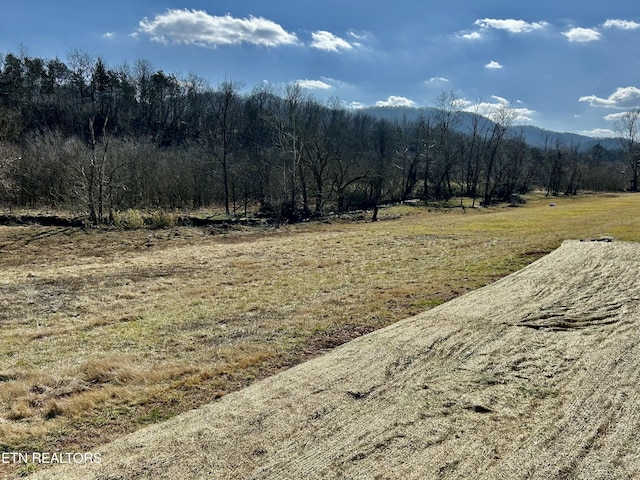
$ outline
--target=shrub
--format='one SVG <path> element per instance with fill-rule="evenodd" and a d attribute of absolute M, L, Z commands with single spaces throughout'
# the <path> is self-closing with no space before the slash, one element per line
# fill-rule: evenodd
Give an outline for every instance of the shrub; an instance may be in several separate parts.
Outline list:
<path fill-rule="evenodd" d="M 139 210 L 129 209 L 123 213 L 119 212 L 114 212 L 113 217 L 113 221 L 115 226 L 119 228 L 128 229 L 135 229 L 144 227 L 144 220 L 142 215 Z"/>
<path fill-rule="evenodd" d="M 176 216 L 172 213 L 162 210 L 158 210 L 153 213 L 151 219 L 151 226 L 154 228 L 163 228 L 172 227 L 176 225 L 177 220 Z"/>

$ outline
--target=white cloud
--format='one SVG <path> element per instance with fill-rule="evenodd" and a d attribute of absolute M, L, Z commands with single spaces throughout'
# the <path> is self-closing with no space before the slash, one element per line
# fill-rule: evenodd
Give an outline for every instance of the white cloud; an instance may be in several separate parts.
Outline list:
<path fill-rule="evenodd" d="M 489 98 L 495 99 L 498 105 L 509 106 L 509 102 L 510 103 L 506 98 L 495 95 L 493 95 Z"/>
<path fill-rule="evenodd" d="M 364 33 L 357 33 L 353 31 L 350 31 L 346 33 L 348 34 L 348 35 L 358 40 L 363 40 L 369 37 L 368 36 L 368 35 Z"/>
<path fill-rule="evenodd" d="M 360 32 L 348 31 L 346 35 L 350 37 L 354 40 L 349 42 L 353 47 L 358 48 L 364 48 L 364 41 L 371 39 L 371 34 L 367 32 Z"/>
<path fill-rule="evenodd" d="M 571 42 L 577 42 L 582 43 L 596 41 L 600 40 L 602 36 L 600 32 L 595 29 L 590 28 L 574 27 L 565 32 L 561 33 Z"/>
<path fill-rule="evenodd" d="M 608 114 L 603 117 L 605 121 L 608 121 L 613 122 L 621 119 L 627 115 L 628 115 L 628 112 L 617 112 L 619 113 Z"/>
<path fill-rule="evenodd" d="M 449 79 L 448 79 L 444 77 L 432 77 L 427 80 L 424 83 L 430 86 L 441 86 L 445 84 L 449 83 Z"/>
<path fill-rule="evenodd" d="M 296 83 L 301 87 L 307 89 L 324 90 L 328 90 L 333 88 L 332 86 L 324 81 L 320 80 L 312 80 L 307 79 L 303 80 L 297 80 Z"/>
<path fill-rule="evenodd" d="M 215 47 L 222 45 L 236 45 L 245 43 L 270 47 L 285 45 L 297 44 L 298 40 L 295 34 L 287 32 L 278 24 L 272 21 L 261 17 L 235 18 L 228 14 L 224 16 L 213 16 L 202 10 L 170 9 L 166 13 L 158 15 L 151 20 L 145 18 L 139 22 L 139 31 L 148 34 L 152 40 L 163 43 L 190 44 L 202 46 Z"/>
<path fill-rule="evenodd" d="M 417 103 L 405 97 L 395 96 L 392 95 L 387 98 L 387 100 L 381 101 L 376 102 L 375 106 L 380 107 L 396 107 L 394 106 L 403 107 L 416 107 Z"/>
<path fill-rule="evenodd" d="M 115 32 L 107 32 L 102 35 L 103 38 L 110 39 L 114 37 L 115 36 Z"/>
<path fill-rule="evenodd" d="M 495 61 L 492 61 L 487 64 L 486 64 L 484 68 L 487 69 L 493 70 L 498 69 L 502 69 L 503 67 L 500 63 Z"/>
<path fill-rule="evenodd" d="M 514 123 L 523 123 L 532 122 L 535 111 L 524 107 L 516 108 L 512 107 L 511 103 L 505 98 L 494 95 L 490 97 L 493 101 L 489 102 L 480 101 L 475 103 L 465 100 L 461 101 L 461 107 L 463 111 L 465 111 L 479 114 L 488 118 L 492 119 L 498 114 L 505 109 L 508 109 L 513 115 L 513 119 Z"/>
<path fill-rule="evenodd" d="M 511 33 L 527 33 L 539 30 L 543 30 L 547 28 L 549 24 L 546 22 L 526 22 L 522 20 L 510 19 L 494 19 L 486 18 L 476 20 L 475 24 L 483 28 L 492 28 L 501 30 L 505 30 Z"/>
<path fill-rule="evenodd" d="M 367 105 L 361 102 L 352 101 L 348 106 L 348 108 L 355 110 L 358 110 L 363 109 L 367 107 Z"/>
<path fill-rule="evenodd" d="M 482 29 L 485 30 L 491 29 L 502 30 L 515 34 L 527 33 L 545 30 L 550 24 L 544 21 L 538 22 L 527 22 L 522 20 L 510 19 L 497 19 L 485 18 L 476 20 L 474 23 Z M 480 31 L 468 31 L 456 34 L 456 37 L 468 41 L 475 41 L 483 39 L 485 35 Z"/>
<path fill-rule="evenodd" d="M 603 138 L 616 137 L 617 135 L 613 130 L 609 129 L 596 128 L 591 130 L 585 130 L 576 132 L 577 134 L 597 138 Z"/>
<path fill-rule="evenodd" d="M 640 108 L 640 88 L 631 86 L 627 87 L 619 87 L 608 98 L 600 98 L 595 95 L 583 96 L 577 100 L 581 102 L 588 102 L 590 106 L 596 107 L 613 108 L 625 109 L 626 108 Z"/>
<path fill-rule="evenodd" d="M 317 31 L 312 33 L 312 39 L 311 46 L 317 49 L 334 52 L 338 52 L 342 50 L 351 50 L 354 48 L 352 44 L 328 31 Z"/>
<path fill-rule="evenodd" d="M 474 41 L 482 39 L 482 34 L 474 31 L 475 32 L 463 33 L 462 33 L 455 35 L 459 38 L 464 39 L 462 40 Z"/>
<path fill-rule="evenodd" d="M 615 28 L 625 30 L 631 30 L 640 28 L 640 24 L 634 21 L 630 21 L 618 19 L 609 19 L 604 22 L 603 26 L 606 28 Z"/>
<path fill-rule="evenodd" d="M 529 123 L 533 121 L 533 116 L 536 112 L 535 110 L 527 109 L 515 109 L 516 116 L 514 122 L 521 124 L 525 124 Z"/>

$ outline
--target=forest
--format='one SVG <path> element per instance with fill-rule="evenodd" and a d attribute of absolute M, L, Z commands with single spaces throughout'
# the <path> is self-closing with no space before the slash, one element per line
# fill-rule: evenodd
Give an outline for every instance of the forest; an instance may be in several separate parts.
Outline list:
<path fill-rule="evenodd" d="M 529 145 L 514 126 L 515 113 L 507 105 L 490 112 L 462 112 L 462 101 L 453 93 L 441 93 L 432 112 L 410 120 L 384 118 L 366 110 L 349 110 L 337 99 L 322 103 L 294 82 L 280 88 L 266 84 L 247 89 L 241 82 L 226 80 L 213 87 L 195 73 L 181 77 L 155 69 L 145 59 L 111 68 L 100 58 L 74 49 L 66 60 L 31 57 L 24 53 L 8 53 L 0 58 L 0 204 L 7 208 L 56 208 L 80 213 L 94 224 L 113 222 L 114 214 L 128 209 L 153 210 L 187 210 L 218 206 L 229 215 L 246 215 L 249 209 L 277 222 L 294 222 L 335 212 L 371 209 L 375 221 L 380 204 L 411 201 L 425 203 L 465 197 L 472 207 L 510 201 L 533 189 L 543 189 L 549 196 L 572 195 L 580 191 L 637 191 L 640 164 L 637 111 L 625 113 L 616 123 L 620 148 L 608 149 L 597 143 L 587 150 L 564 142 L 560 136 L 548 131 L 540 145 Z"/>

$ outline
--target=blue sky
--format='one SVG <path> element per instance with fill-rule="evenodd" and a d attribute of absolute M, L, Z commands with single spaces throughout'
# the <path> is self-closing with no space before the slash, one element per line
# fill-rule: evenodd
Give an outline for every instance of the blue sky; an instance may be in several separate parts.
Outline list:
<path fill-rule="evenodd" d="M 5 4 L 0 19 L 0 53 L 27 51 L 27 55 L 66 60 L 72 48 L 103 58 L 110 67 L 147 59 L 153 67 L 179 76 L 194 72 L 215 86 L 226 79 L 242 82 L 247 90 L 266 82 L 279 89 L 288 82 L 299 82 L 320 100 L 337 98 L 348 108 L 377 105 L 434 106 L 440 93 L 453 92 L 467 109 L 479 104 L 488 111 L 494 106 L 508 105 L 517 110 L 520 122 L 554 130 L 605 136 L 612 133 L 613 121 L 623 112 L 640 107 L 640 10 L 630 1 L 539 0 L 534 2 L 516 1 L 451 0 L 436 2 L 425 0 L 327 0 L 304 3 L 291 0 L 243 0 L 175 1 L 111 0 L 107 2 L 22 0 Z"/>

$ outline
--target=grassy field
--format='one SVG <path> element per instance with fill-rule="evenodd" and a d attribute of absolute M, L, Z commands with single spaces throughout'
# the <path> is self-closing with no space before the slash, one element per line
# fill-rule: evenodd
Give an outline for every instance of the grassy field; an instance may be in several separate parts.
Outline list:
<path fill-rule="evenodd" d="M 622 240 L 640 241 L 640 195 L 606 195 L 556 199 L 554 208 L 546 198 L 533 196 L 520 208 L 461 209 L 396 207 L 381 211 L 381 221 L 311 223 L 274 229 L 239 229 L 223 234 L 192 228 L 119 231 L 45 227 L 0 227 L 0 451 L 85 451 L 127 432 L 196 407 L 363 334 L 429 308 L 516 271 L 560 245 L 563 240 L 607 236 Z"/>

